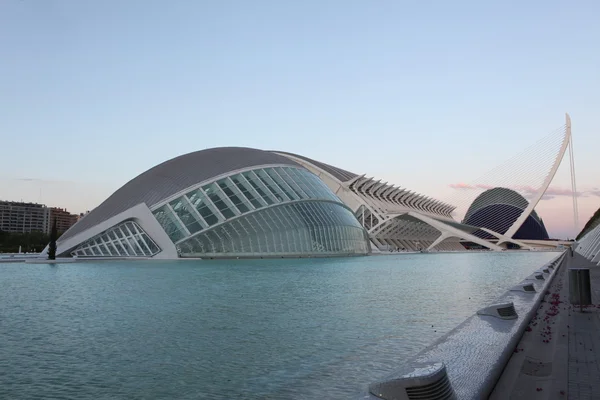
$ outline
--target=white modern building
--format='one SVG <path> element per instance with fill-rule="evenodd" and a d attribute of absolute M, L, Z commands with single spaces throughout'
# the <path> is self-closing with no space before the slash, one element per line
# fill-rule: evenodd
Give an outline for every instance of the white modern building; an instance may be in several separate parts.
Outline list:
<path fill-rule="evenodd" d="M 452 218 L 454 206 L 374 178 L 354 173 L 296 154 L 236 147 L 213 148 L 182 155 L 154 167 L 131 180 L 65 232 L 57 243 L 57 256 L 100 257 L 207 258 L 230 257 L 294 257 L 364 255 L 373 252 L 435 250 L 450 251 L 466 249 L 460 242 L 468 242 L 489 250 L 499 250 L 515 245 L 521 248 L 555 247 L 561 243 L 519 238 L 519 232 L 546 232 L 534 208 L 547 189 L 571 140 L 570 121 L 567 115 L 566 130 L 551 168 L 532 198 L 528 201 L 503 188 L 489 191 L 472 203 L 470 216 L 461 223 Z M 508 224 L 499 223 L 509 214 L 511 218 Z"/>
<path fill-rule="evenodd" d="M 57 240 L 57 256 L 149 258 L 288 257 L 366 255 L 370 251 L 367 233 L 348 207 L 316 176 L 300 164 L 286 157 L 270 152 L 247 148 L 228 147 L 203 150 L 180 156 L 160 164 L 131 180 L 80 220 Z"/>
<path fill-rule="evenodd" d="M 405 250 L 411 251 L 428 250 L 438 250 L 447 251 L 466 250 L 459 241 L 466 240 L 492 250 L 502 250 L 497 245 L 471 234 L 477 231 L 477 227 L 459 223 L 452 218 L 451 214 L 455 207 L 441 201 L 383 182 L 379 179 L 356 174 L 324 163 L 291 153 L 277 152 L 301 165 L 319 177 L 350 209 L 368 232 L 373 252 Z"/>
<path fill-rule="evenodd" d="M 147 258 L 295 257 L 363 255 L 373 252 L 401 250 L 462 250 L 459 240 L 468 240 L 493 249 L 500 247 L 468 233 L 478 229 L 457 223 L 450 215 L 454 207 L 440 201 L 297 155 L 246 148 L 226 147 L 203 150 L 180 156 L 152 168 L 127 183 L 63 234 L 57 242 L 57 256 Z"/>

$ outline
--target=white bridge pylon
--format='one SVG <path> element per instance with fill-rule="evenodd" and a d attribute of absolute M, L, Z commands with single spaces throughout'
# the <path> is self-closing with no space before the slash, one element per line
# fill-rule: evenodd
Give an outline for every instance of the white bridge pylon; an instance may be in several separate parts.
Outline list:
<path fill-rule="evenodd" d="M 490 217 L 486 217 L 482 223 L 459 222 L 455 217 L 458 204 L 443 202 L 388 183 L 384 180 L 353 173 L 331 165 L 299 155 L 283 152 L 276 153 L 293 160 L 318 176 L 354 214 L 367 233 L 373 248 L 380 251 L 409 250 L 465 250 L 460 241 L 468 241 L 496 251 L 503 250 L 503 243 L 513 243 L 524 249 L 534 249 L 526 240 L 518 240 L 513 237 L 531 214 L 547 190 L 555 175 L 568 147 L 572 149 L 571 122 L 567 113 L 567 123 L 554 132 L 506 163 L 497 166 L 483 177 L 486 181 L 476 181 L 471 185 L 465 185 L 469 191 L 498 188 L 514 192 L 510 199 L 516 206 L 509 211 L 512 215 L 499 216 L 506 221 L 500 228 L 485 228 Z M 465 210 L 473 204 L 473 199 L 465 198 L 461 205 Z M 495 238 L 490 240 L 478 236 L 483 231 Z M 528 201 L 519 191 L 527 192 Z M 495 205 L 484 201 L 483 206 Z M 574 197 L 576 192 L 573 185 Z"/>
<path fill-rule="evenodd" d="M 554 178 L 559 167 L 569 146 L 572 147 L 571 126 L 571 120 L 569 114 L 566 112 L 566 133 L 564 137 L 558 154 L 550 170 L 541 186 L 531 199 L 527 207 L 509 228 L 504 235 L 505 238 L 499 238 L 498 245 L 508 242 L 515 234 L 523 224 L 533 211 L 545 193 Z M 571 160 L 571 174 L 573 190 L 575 219 L 575 224 L 577 224 L 577 203 L 576 196 L 577 196 L 574 177 L 574 169 L 573 154 L 572 150 L 570 154 Z"/>

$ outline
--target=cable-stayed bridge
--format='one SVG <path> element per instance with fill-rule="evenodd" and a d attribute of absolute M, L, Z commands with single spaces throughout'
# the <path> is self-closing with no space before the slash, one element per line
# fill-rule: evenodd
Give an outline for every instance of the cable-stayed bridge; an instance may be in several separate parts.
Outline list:
<path fill-rule="evenodd" d="M 542 246 L 557 246 L 568 242 L 547 241 L 549 236 L 542 218 L 536 213 L 535 208 L 544 197 L 568 149 L 569 153 L 575 230 L 577 231 L 578 212 L 573 153 L 573 145 L 570 116 L 566 114 L 565 124 L 551 132 L 514 156 L 484 174 L 473 182 L 455 185 L 455 196 L 450 202 L 456 206 L 452 216 L 466 225 L 480 227 L 473 234 L 501 246 L 516 247 L 527 249 Z"/>

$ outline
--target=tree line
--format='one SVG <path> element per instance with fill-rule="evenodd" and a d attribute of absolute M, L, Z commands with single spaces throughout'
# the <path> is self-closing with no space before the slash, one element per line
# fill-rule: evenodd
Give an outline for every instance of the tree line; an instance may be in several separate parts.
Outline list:
<path fill-rule="evenodd" d="M 51 235 L 41 232 L 17 233 L 5 232 L 0 229 L 0 253 L 17 253 L 19 250 L 19 246 L 21 246 L 21 251 L 29 253 L 34 252 L 40 252 L 49 244 Z M 56 236 L 60 238 L 60 233 Z"/>

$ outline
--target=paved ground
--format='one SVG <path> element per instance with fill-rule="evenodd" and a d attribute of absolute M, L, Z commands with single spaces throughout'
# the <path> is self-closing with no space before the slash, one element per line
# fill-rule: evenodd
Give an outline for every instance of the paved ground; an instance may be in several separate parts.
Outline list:
<path fill-rule="evenodd" d="M 572 259 L 569 255 L 550 286 L 544 299 L 506 367 L 490 399 L 600 399 L 600 267 L 594 265 L 576 253 Z M 568 268 L 581 267 L 590 268 L 593 307 L 587 307 L 582 314 L 578 307 L 569 305 Z"/>
<path fill-rule="evenodd" d="M 592 293 L 592 301 L 595 307 L 588 307 L 584 313 L 579 312 L 578 306 L 571 310 L 568 320 L 569 324 L 568 375 L 568 399 L 600 399 L 600 278 L 600 267 L 594 265 L 575 252 L 575 257 L 569 259 L 569 267 L 583 267 L 590 268 L 590 273 Z"/>

